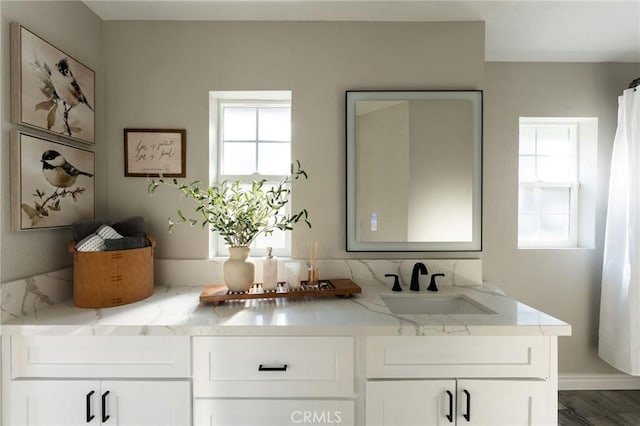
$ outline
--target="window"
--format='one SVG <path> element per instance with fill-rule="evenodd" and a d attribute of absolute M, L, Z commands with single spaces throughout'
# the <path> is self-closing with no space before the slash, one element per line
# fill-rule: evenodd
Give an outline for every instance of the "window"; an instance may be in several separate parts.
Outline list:
<path fill-rule="evenodd" d="M 255 180 L 266 179 L 266 185 L 280 181 L 290 173 L 291 161 L 291 100 L 290 92 L 211 92 L 211 122 L 212 144 L 211 175 L 215 181 L 230 180 L 240 180 L 246 183 L 247 187 Z M 289 256 L 291 251 L 290 232 L 275 230 L 271 236 L 260 235 L 252 245 L 252 255 L 265 255 L 267 247 L 272 247 L 275 255 Z M 214 235 L 210 243 L 210 252 L 212 256 L 225 254 L 227 250 L 223 239 Z"/>
<path fill-rule="evenodd" d="M 550 247 L 572 247 L 593 246 L 595 206 L 595 153 L 597 119 L 561 118 L 520 118 L 519 150 L 519 201 L 518 244 L 519 248 Z"/>

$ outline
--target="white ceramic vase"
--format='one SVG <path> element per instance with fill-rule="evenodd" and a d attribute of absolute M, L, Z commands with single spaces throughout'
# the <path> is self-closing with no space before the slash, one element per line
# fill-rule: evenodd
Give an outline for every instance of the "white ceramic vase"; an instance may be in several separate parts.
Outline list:
<path fill-rule="evenodd" d="M 250 247 L 229 247 L 230 256 L 229 259 L 224 262 L 223 269 L 224 281 L 229 290 L 235 292 L 241 292 L 248 291 L 251 287 L 254 281 L 255 275 L 255 266 L 253 262 L 247 259 L 250 252 Z"/>

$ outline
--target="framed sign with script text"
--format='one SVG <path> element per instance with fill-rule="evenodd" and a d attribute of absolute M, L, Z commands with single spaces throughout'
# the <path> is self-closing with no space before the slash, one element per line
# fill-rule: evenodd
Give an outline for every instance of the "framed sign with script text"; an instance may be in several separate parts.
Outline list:
<path fill-rule="evenodd" d="M 186 129 L 124 129 L 125 177 L 186 177 Z"/>

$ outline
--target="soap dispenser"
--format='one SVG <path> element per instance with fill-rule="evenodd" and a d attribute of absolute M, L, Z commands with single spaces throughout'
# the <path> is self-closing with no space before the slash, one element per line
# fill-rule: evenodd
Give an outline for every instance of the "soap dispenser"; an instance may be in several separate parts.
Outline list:
<path fill-rule="evenodd" d="M 263 289 L 266 291 L 272 291 L 276 290 L 277 282 L 277 258 L 272 255 L 272 248 L 268 246 L 267 250 L 268 254 L 263 260 Z"/>

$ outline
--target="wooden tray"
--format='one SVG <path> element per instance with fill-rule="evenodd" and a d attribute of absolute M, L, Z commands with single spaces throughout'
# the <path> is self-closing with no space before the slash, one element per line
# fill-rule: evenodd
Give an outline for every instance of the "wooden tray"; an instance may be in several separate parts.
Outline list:
<path fill-rule="evenodd" d="M 302 281 L 302 287 L 298 289 L 291 289 L 287 292 L 267 291 L 263 293 L 237 292 L 230 292 L 225 285 L 214 285 L 206 287 L 200 295 L 199 300 L 204 303 L 211 303 L 216 306 L 227 301 L 255 299 L 292 298 L 309 297 L 336 296 L 350 297 L 351 295 L 361 293 L 361 288 L 355 283 L 349 279 L 332 279 L 330 280 L 320 280 L 320 286 L 309 286 L 306 281 Z"/>

